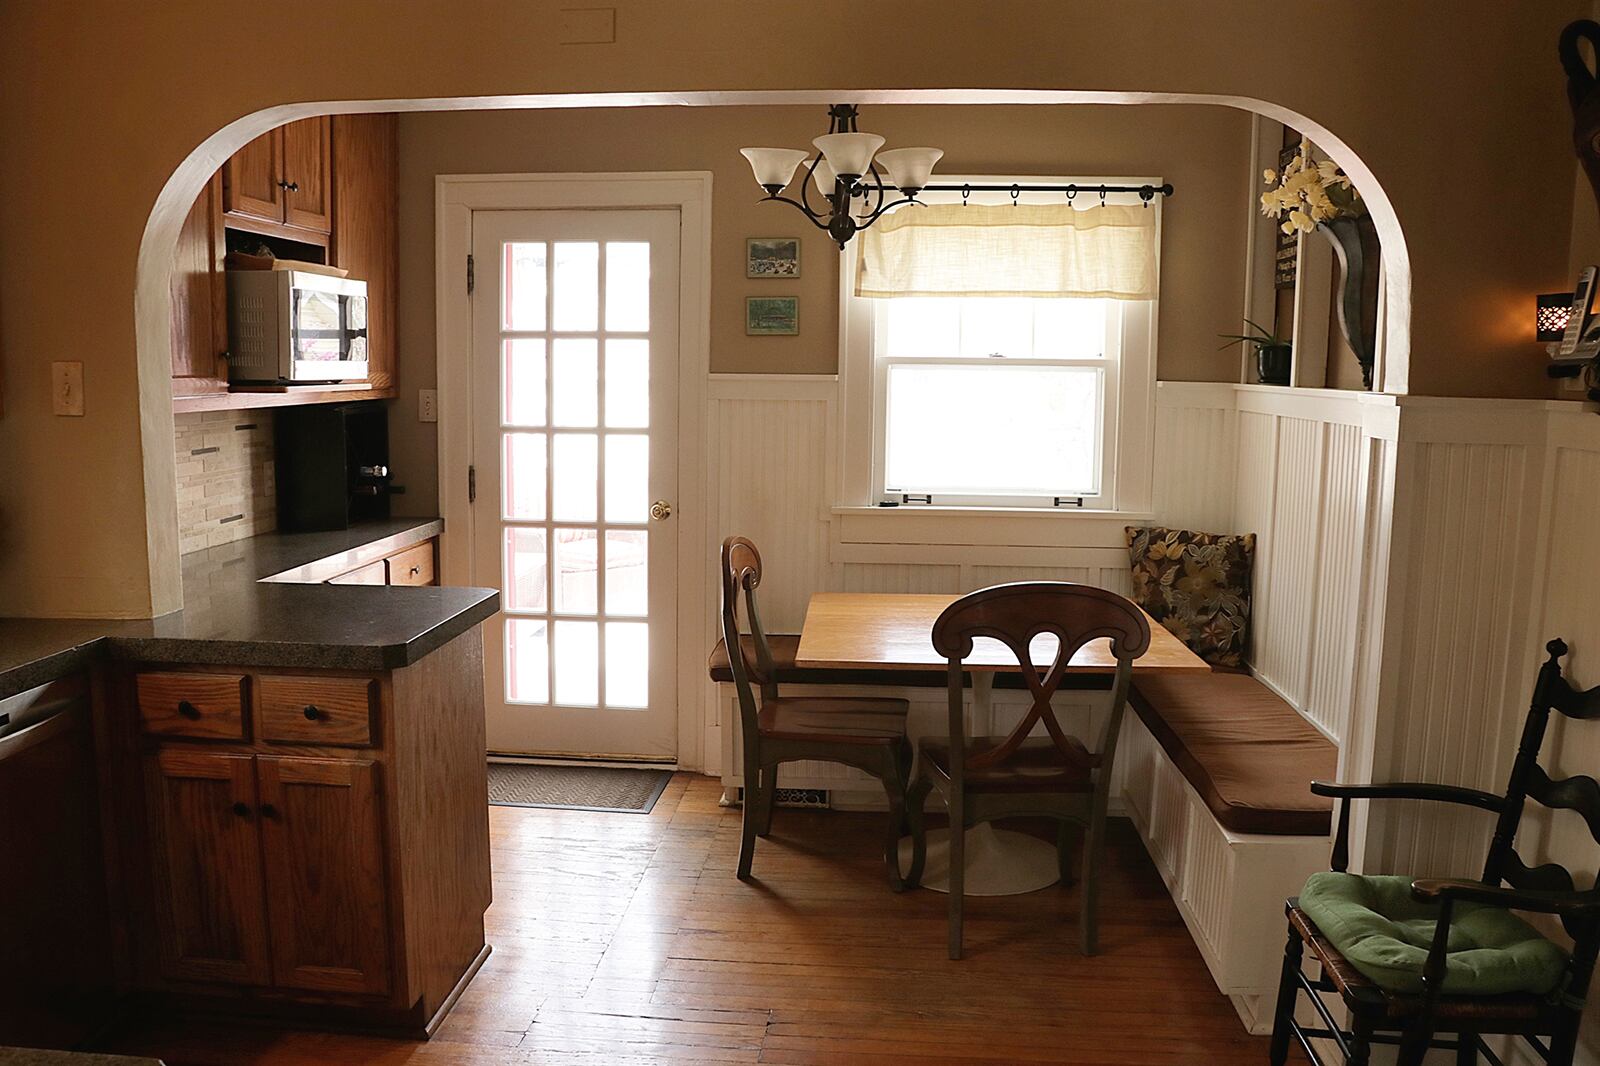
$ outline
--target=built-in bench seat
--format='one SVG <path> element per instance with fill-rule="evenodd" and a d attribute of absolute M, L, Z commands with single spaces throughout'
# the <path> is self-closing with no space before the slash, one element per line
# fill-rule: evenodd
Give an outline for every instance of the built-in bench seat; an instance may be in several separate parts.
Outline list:
<path fill-rule="evenodd" d="M 1136 678 L 1129 700 L 1136 713 L 1125 720 L 1124 750 L 1119 753 L 1126 808 L 1182 914 L 1220 990 L 1229 995 L 1247 1028 L 1267 1032 L 1282 954 L 1282 901 L 1297 892 L 1310 873 L 1327 868 L 1332 803 L 1309 794 L 1311 780 L 1335 778 L 1338 748 L 1288 704 L 1258 680 L 1238 673 L 1185 676 L 1151 674 Z"/>

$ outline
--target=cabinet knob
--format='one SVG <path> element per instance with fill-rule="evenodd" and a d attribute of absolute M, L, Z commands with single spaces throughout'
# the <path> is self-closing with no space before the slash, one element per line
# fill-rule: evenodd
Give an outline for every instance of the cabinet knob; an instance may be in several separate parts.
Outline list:
<path fill-rule="evenodd" d="M 278 182 L 279 187 L 290 192 L 298 192 L 299 188 L 298 183 L 281 179 Z"/>
<path fill-rule="evenodd" d="M 248 817 L 250 813 L 250 808 L 246 803 L 239 801 L 232 805 L 232 812 L 241 817 Z"/>
<path fill-rule="evenodd" d="M 419 575 L 420 571 L 420 566 L 411 566 L 409 569 L 409 575 L 414 577 Z"/>
<path fill-rule="evenodd" d="M 315 705 L 306 705 L 303 709 L 303 713 L 305 718 L 310 721 L 316 721 L 325 717 L 324 713 L 319 710 Z"/>
<path fill-rule="evenodd" d="M 178 702 L 176 709 L 179 715 L 190 720 L 197 720 L 201 717 L 201 713 L 198 707 L 186 700 L 182 700 Z"/>
<path fill-rule="evenodd" d="M 259 812 L 262 817 L 267 818 L 275 818 L 279 815 L 275 806 L 269 803 L 264 803 L 259 806 Z"/>

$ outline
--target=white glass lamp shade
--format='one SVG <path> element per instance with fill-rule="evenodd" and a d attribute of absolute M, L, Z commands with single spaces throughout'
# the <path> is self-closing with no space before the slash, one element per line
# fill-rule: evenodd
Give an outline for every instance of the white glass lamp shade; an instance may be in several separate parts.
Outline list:
<path fill-rule="evenodd" d="M 833 169 L 825 158 L 818 157 L 813 174 L 814 183 L 824 198 L 831 198 L 834 192 L 837 178 Z"/>
<path fill-rule="evenodd" d="M 834 133 L 815 138 L 812 143 L 823 155 L 835 174 L 853 180 L 867 173 L 875 152 L 885 143 L 885 139 L 878 135 L 862 133 Z"/>
<path fill-rule="evenodd" d="M 749 161 L 758 184 L 770 191 L 774 187 L 781 189 L 788 184 L 800 162 L 806 158 L 807 153 L 803 150 L 779 148 L 743 148 L 739 151 Z"/>
<path fill-rule="evenodd" d="M 922 147 L 907 147 L 882 152 L 877 155 L 876 161 L 887 173 L 891 182 L 903 192 L 914 193 L 926 187 L 934 166 L 944 153 L 941 149 Z"/>

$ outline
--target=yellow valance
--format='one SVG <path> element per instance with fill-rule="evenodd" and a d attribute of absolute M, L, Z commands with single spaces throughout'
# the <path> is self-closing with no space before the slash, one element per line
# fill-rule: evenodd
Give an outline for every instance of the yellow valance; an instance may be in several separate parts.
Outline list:
<path fill-rule="evenodd" d="M 1157 289 L 1156 209 L 1142 206 L 1000 205 L 939 204 L 903 207 L 862 232 L 855 294 L 872 298 L 940 296 L 1108 298 L 1122 300 L 1153 300 Z"/>

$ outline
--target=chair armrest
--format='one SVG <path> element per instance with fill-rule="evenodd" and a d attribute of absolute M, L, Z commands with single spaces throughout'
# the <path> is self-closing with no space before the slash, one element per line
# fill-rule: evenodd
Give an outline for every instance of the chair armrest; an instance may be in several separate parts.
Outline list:
<path fill-rule="evenodd" d="M 1561 916 L 1579 916 L 1600 911 L 1600 891 L 1523 891 L 1493 886 L 1480 882 L 1452 879 L 1419 879 L 1412 883 L 1412 896 L 1421 902 L 1432 902 L 1450 899 Z"/>
<path fill-rule="evenodd" d="M 1497 813 L 1503 809 L 1504 799 L 1499 795 L 1476 789 L 1427 783 L 1404 782 L 1369 784 L 1349 784 L 1312 781 L 1310 791 L 1316 795 L 1348 799 L 1409 799 L 1451 803 L 1475 807 Z"/>

